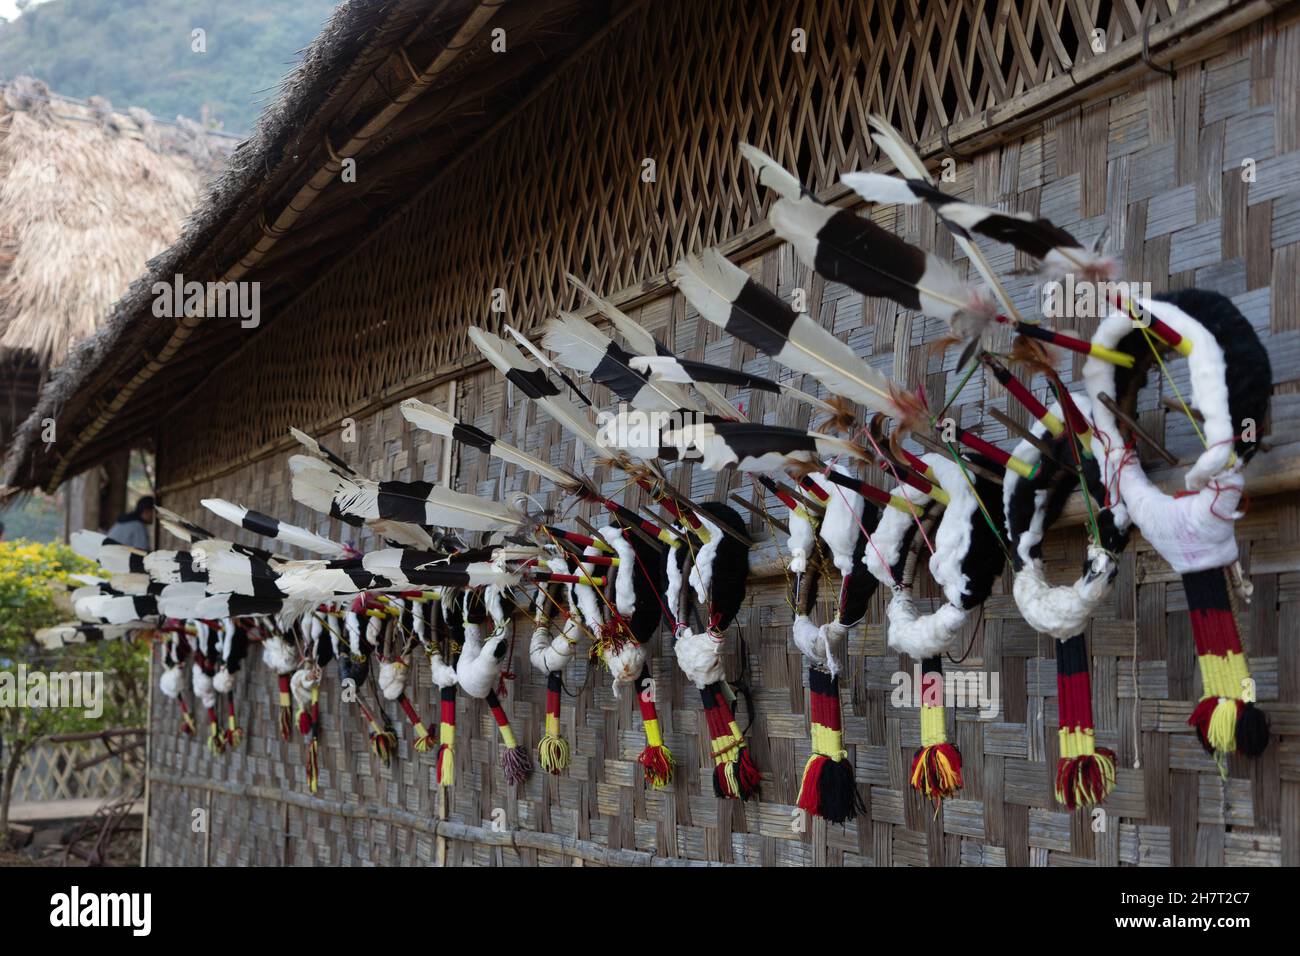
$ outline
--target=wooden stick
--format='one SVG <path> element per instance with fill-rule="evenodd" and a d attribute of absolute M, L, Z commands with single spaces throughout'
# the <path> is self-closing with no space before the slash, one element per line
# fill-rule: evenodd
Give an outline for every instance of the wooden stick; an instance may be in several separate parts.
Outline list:
<path fill-rule="evenodd" d="M 1169 465 L 1177 465 L 1179 460 L 1125 412 L 1121 410 L 1112 397 L 1105 393 L 1101 393 L 1097 396 L 1104 406 L 1118 419 L 1129 427 L 1136 436 L 1140 438 L 1159 454 Z"/>
<path fill-rule="evenodd" d="M 664 475 L 660 474 L 647 480 L 659 485 L 663 495 L 674 500 L 678 505 L 687 508 L 698 517 L 711 521 L 724 533 L 735 539 L 751 549 L 755 543 L 748 536 L 736 531 L 723 522 L 715 522 L 700 506 L 670 483 Z"/>
<path fill-rule="evenodd" d="M 1012 433 L 1027 441 L 1037 449 L 1043 457 L 1062 467 L 1067 466 L 1054 455 L 1049 444 L 1041 438 L 1019 424 L 998 409 L 990 407 L 989 411 L 996 420 L 1003 425 Z"/>
<path fill-rule="evenodd" d="M 1161 404 L 1168 409 L 1172 410 L 1181 414 L 1189 414 L 1199 423 L 1204 423 L 1204 415 L 1197 409 L 1186 407 L 1175 399 L 1167 395 L 1161 395 Z"/>
<path fill-rule="evenodd" d="M 758 505 L 744 498 L 736 493 L 731 493 L 730 498 L 756 515 L 765 519 L 782 532 L 788 535 L 789 531 L 788 525 L 784 522 L 768 513 Z"/>
<path fill-rule="evenodd" d="M 803 505 L 811 513 L 820 515 L 825 512 L 826 506 L 805 493 L 802 489 L 773 480 L 773 484 L 784 493 L 788 494 Z"/>
<path fill-rule="evenodd" d="M 1003 483 L 1004 477 L 962 457 L 961 462 L 963 467 L 999 485 Z M 918 432 L 914 432 L 910 436 L 930 451 L 949 457 L 952 453 L 945 446 Z"/>

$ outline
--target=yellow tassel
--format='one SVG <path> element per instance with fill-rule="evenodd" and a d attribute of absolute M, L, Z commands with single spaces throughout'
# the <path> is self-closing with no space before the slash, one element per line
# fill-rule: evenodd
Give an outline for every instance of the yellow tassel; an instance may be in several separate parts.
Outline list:
<path fill-rule="evenodd" d="M 1236 749 L 1236 735 L 1237 703 L 1235 699 L 1225 698 L 1220 699 L 1215 707 L 1210 721 L 1207 739 L 1213 749 L 1218 752 L 1230 752 Z"/>
<path fill-rule="evenodd" d="M 569 743 L 561 736 L 548 733 L 543 736 L 538 746 L 539 764 L 546 773 L 559 774 L 568 767 L 570 762 L 570 750 Z"/>

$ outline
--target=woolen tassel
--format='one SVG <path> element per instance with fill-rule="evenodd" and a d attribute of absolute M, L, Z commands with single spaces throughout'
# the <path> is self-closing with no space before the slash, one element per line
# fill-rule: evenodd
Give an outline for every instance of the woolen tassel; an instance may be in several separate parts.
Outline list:
<path fill-rule="evenodd" d="M 237 724 L 233 696 L 229 696 L 227 703 L 228 705 L 227 728 L 225 735 L 225 741 L 229 748 L 233 750 L 239 748 L 244 738 L 244 732 Z"/>
<path fill-rule="evenodd" d="M 292 698 L 290 688 L 290 674 L 278 675 L 279 697 L 279 729 L 282 740 L 289 741 L 292 733 Z"/>
<path fill-rule="evenodd" d="M 713 683 L 702 689 L 707 724 L 711 737 L 712 753 L 715 760 L 714 781 L 715 796 L 725 799 L 748 799 L 758 794 L 761 781 L 761 775 L 749 752 L 720 683 Z"/>
<path fill-rule="evenodd" d="M 1247 698 L 1252 683 L 1244 651 L 1242 647 L 1223 568 L 1183 574 L 1183 579 L 1202 679 L 1203 696 L 1187 722 L 1195 728 L 1202 746 L 1217 757 L 1237 751 L 1247 756 L 1258 756 L 1267 746 L 1269 733 L 1267 716 Z M 1221 772 L 1227 772 L 1220 760 Z"/>
<path fill-rule="evenodd" d="M 643 768 L 645 783 L 653 789 L 662 789 L 673 781 L 675 770 L 675 761 L 671 752 L 664 743 L 654 698 L 654 684 L 647 666 L 644 666 L 638 682 L 638 702 L 642 718 L 647 744 L 638 756 L 637 761 Z"/>
<path fill-rule="evenodd" d="M 938 656 L 922 661 L 921 747 L 914 754 L 910 775 L 911 787 L 933 800 L 937 811 L 940 800 L 957 794 L 963 785 L 961 756 L 957 748 L 947 741 L 945 712 L 943 701 L 942 661 Z M 932 699 L 938 703 L 926 703 Z"/>
<path fill-rule="evenodd" d="M 390 766 L 392 754 L 396 746 L 396 733 L 385 714 L 382 728 L 364 704 L 357 702 L 370 726 L 369 741 L 371 752 L 380 759 L 382 764 L 386 767 Z"/>
<path fill-rule="evenodd" d="M 509 784 L 519 785 L 525 782 L 534 770 L 529 752 L 524 746 L 516 745 L 503 751 L 501 758 L 501 764 L 505 781 Z"/>
<path fill-rule="evenodd" d="M 522 784 L 531 775 L 533 768 L 529 751 L 517 743 L 507 716 L 495 691 L 491 691 L 485 698 L 497 723 L 503 745 L 503 749 L 500 760 L 506 782 L 510 784 Z"/>
<path fill-rule="evenodd" d="M 544 771 L 551 774 L 560 774 L 570 765 L 570 749 L 568 743 L 561 734 L 560 711 L 561 701 L 562 679 L 559 671 L 548 672 L 545 723 L 545 732 L 538 746 L 539 764 Z"/>
<path fill-rule="evenodd" d="M 1252 703 L 1243 701 L 1236 721 L 1236 741 L 1238 751 L 1248 757 L 1258 757 L 1266 748 L 1270 738 L 1270 727 L 1267 714 Z"/>
<path fill-rule="evenodd" d="M 218 718 L 215 707 L 208 707 L 207 711 L 209 719 L 209 737 L 207 743 L 207 748 L 213 755 L 219 755 L 224 752 L 225 742 L 220 730 Z"/>
<path fill-rule="evenodd" d="M 298 720 L 299 732 L 304 736 L 315 733 L 319 720 L 319 686 L 313 686 L 310 691 L 310 706 L 302 708 L 298 714 Z"/>
<path fill-rule="evenodd" d="M 813 751 L 804 768 L 797 805 L 807 813 L 840 824 L 853 819 L 866 808 L 856 784 L 854 769 L 843 746 L 838 678 L 817 667 L 809 667 L 810 702 L 810 722 Z"/>
<path fill-rule="evenodd" d="M 181 721 L 179 727 L 179 732 L 185 736 L 194 736 L 197 730 L 194 718 L 184 700 L 178 697 L 177 699 L 181 714 Z"/>
<path fill-rule="evenodd" d="M 749 749 L 742 739 L 740 744 L 739 757 L 736 762 L 738 786 L 737 792 L 742 800 L 747 800 L 758 795 L 762 779 L 761 773 L 754 761 Z"/>
<path fill-rule="evenodd" d="M 318 741 L 314 736 L 309 743 L 306 762 L 306 770 L 310 793 L 316 794 L 318 789 L 319 773 L 319 750 Z"/>
<path fill-rule="evenodd" d="M 320 728 L 319 705 L 319 685 L 311 687 L 310 698 L 310 711 L 304 710 L 300 715 L 300 728 L 306 727 L 302 732 L 311 736 L 308 747 L 306 767 L 309 789 L 312 794 L 317 793 L 319 778 L 319 740 Z"/>
<path fill-rule="evenodd" d="M 1080 634 L 1066 640 L 1057 642 L 1058 734 L 1060 752 L 1055 785 L 1055 799 L 1070 810 L 1103 802 L 1114 789 L 1116 781 L 1116 757 L 1112 750 L 1096 747 L 1091 704 L 1091 690 L 1087 650 L 1084 636 Z"/>
<path fill-rule="evenodd" d="M 455 776 L 455 753 L 454 749 L 456 705 L 456 689 L 454 685 L 440 688 L 440 719 L 436 774 L 439 785 L 450 786 L 454 784 Z"/>
<path fill-rule="evenodd" d="M 397 699 L 406 716 L 412 725 L 415 737 L 413 746 L 417 753 L 426 753 L 437 748 L 438 740 L 429 732 L 406 695 L 402 692 Z"/>

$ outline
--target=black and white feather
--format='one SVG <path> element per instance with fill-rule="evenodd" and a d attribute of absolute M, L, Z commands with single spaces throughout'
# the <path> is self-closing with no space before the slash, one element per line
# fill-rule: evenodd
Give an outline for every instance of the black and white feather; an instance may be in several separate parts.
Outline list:
<path fill-rule="evenodd" d="M 757 472 L 776 471 L 794 465 L 809 465 L 819 458 L 847 455 L 859 460 L 872 461 L 870 454 L 855 443 L 831 436 L 790 427 L 742 422 L 713 421 L 686 425 L 664 433 L 664 441 L 677 446 L 693 446 L 702 457 L 701 464 L 706 470 L 732 469 Z"/>
<path fill-rule="evenodd" d="M 570 368 L 588 375 L 593 381 L 606 386 L 621 399 L 639 410 L 651 412 L 670 412 L 697 407 L 677 385 L 652 380 L 645 372 L 636 370 L 631 363 L 633 356 L 585 319 L 562 313 L 559 317 L 548 321 L 544 327 L 543 346 L 556 355 L 558 361 Z"/>
<path fill-rule="evenodd" d="M 543 369 L 523 355 L 513 344 L 477 327 L 471 327 L 466 331 L 471 340 L 488 361 L 515 387 L 596 454 L 607 453 L 587 413 L 561 396 L 559 390 L 550 380 Z"/>
<path fill-rule="evenodd" d="M 455 441 L 544 477 L 559 487 L 569 491 L 577 491 L 584 487 L 582 480 L 571 474 L 504 442 L 440 409 L 414 399 L 402 401 L 400 407 L 403 417 L 414 426 L 442 437 Z"/>
<path fill-rule="evenodd" d="M 707 250 L 700 258 L 686 257 L 670 270 L 670 278 L 705 319 L 794 370 L 815 376 L 831 392 L 907 423 L 916 415 L 902 396 L 902 390 L 883 374 L 860 359 L 849 345 L 840 340 L 805 313 L 796 313 L 789 305 L 714 250 Z"/>
<path fill-rule="evenodd" d="M 201 505 L 216 515 L 252 533 L 319 554 L 340 557 L 350 553 L 347 547 L 303 528 L 283 522 L 269 515 L 224 500 L 211 498 L 201 500 Z"/>
<path fill-rule="evenodd" d="M 113 574 L 131 573 L 140 574 L 147 573 L 143 563 L 146 552 L 120 543 L 99 532 L 87 530 L 72 532 L 69 541 L 73 551 L 79 555 L 96 562 L 105 570 Z"/>

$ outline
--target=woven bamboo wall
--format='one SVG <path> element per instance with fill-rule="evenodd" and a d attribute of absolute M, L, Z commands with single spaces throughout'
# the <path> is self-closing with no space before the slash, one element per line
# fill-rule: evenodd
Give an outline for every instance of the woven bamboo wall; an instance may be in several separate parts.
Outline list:
<path fill-rule="evenodd" d="M 805 673 L 790 636 L 780 572 L 754 582 L 731 641 L 729 674 L 751 685 L 756 714 L 749 738 L 765 775 L 762 801 L 743 805 L 712 797 L 699 704 L 668 657 L 654 661 L 666 741 L 679 759 L 680 780 L 666 792 L 645 791 L 634 759 L 643 739 L 634 703 L 613 698 L 606 675 L 570 664 L 563 726 L 575 749 L 573 767 L 559 779 L 536 775 L 516 793 L 502 783 L 495 731 L 486 707 L 461 697 L 459 784 L 443 798 L 434 784 L 432 759 L 414 754 L 403 725 L 398 760 L 386 771 L 369 755 L 360 718 L 326 694 L 322 793 L 304 794 L 301 745 L 275 738 L 273 676 L 254 658 L 240 679 L 236 698 L 249 741 L 240 753 L 211 759 L 200 743 L 178 740 L 171 705 L 155 694 L 151 757 L 150 858 L 154 863 L 346 863 L 559 864 L 574 856 L 593 862 L 693 861 L 848 865 L 1300 864 L 1300 509 L 1292 495 L 1256 500 L 1237 530 L 1256 596 L 1242 629 L 1261 700 L 1279 736 L 1259 761 L 1231 760 L 1225 781 L 1183 724 L 1200 690 L 1181 584 L 1141 540 L 1125 555 L 1112 603 L 1095 619 L 1089 633 L 1098 739 L 1119 754 L 1119 782 L 1101 832 L 1053 804 L 1050 787 L 1056 758 L 1054 648 L 1020 620 L 1004 586 L 988 602 L 958 671 L 998 678 L 1002 711 L 992 719 L 958 708 L 950 733 L 966 758 L 966 788 L 937 814 L 907 788 L 903 770 L 919 739 L 917 709 L 890 705 L 891 676 L 914 663 L 885 651 L 881 598 L 850 640 L 844 735 L 870 812 L 853 826 L 792 828 L 796 781 L 808 752 Z M 1300 432 L 1293 421 L 1300 370 L 1300 144 L 1300 27 L 1293 20 L 1258 24 L 1219 43 L 1172 78 L 1154 72 L 1113 99 L 1060 112 L 1022 140 L 959 163 L 956 193 L 1043 214 L 1087 239 L 1108 228 L 1112 246 L 1122 246 L 1127 275 L 1163 288 L 1195 284 L 1231 295 L 1270 347 L 1276 377 L 1272 452 L 1252 468 L 1257 476 L 1293 458 Z M 785 295 L 804 287 L 822 320 L 880 366 L 938 396 L 959 387 L 951 366 L 920 347 L 938 336 L 937 326 L 811 277 L 779 246 L 749 260 L 750 267 Z M 262 422 L 312 419 L 338 387 L 388 387 L 398 319 L 325 374 L 309 362 L 258 393 L 203 421 L 191 416 L 162 456 L 175 471 L 184 449 L 225 446 L 224 430 L 255 406 Z M 438 477 L 441 447 L 389 408 L 359 421 L 355 444 L 330 443 L 374 477 Z M 487 373 L 457 382 L 457 409 L 481 427 L 568 464 L 574 446 Z M 378 329 L 399 276 L 438 247 L 414 221 L 366 249 L 342 270 L 371 277 L 345 304 Z M 201 497 L 219 495 L 339 534 L 290 502 L 285 454 L 169 495 L 168 506 L 197 515 Z M 682 353 L 780 375 L 766 359 L 700 328 L 680 297 L 663 295 L 640 311 Z M 543 716 L 544 676 L 533 672 L 520 646 L 506 706 L 521 741 L 536 744 Z M 686 232 L 645 259 L 635 244 L 602 288 L 639 281 L 666 265 L 666 253 L 726 234 L 735 223 Z M 1019 411 L 977 375 L 957 397 L 963 424 L 1006 442 L 987 408 Z M 532 484 L 467 451 L 455 470 L 456 487 L 486 493 Z M 1184 422 L 1161 411 L 1154 388 L 1142 399 L 1143 421 L 1177 453 L 1192 454 L 1196 439 Z M 950 254 L 951 244 L 925 212 L 883 219 L 913 241 Z M 1047 563 L 1071 578 L 1083 554 L 1083 535 L 1066 529 L 1048 539 Z M 754 493 L 734 477 L 698 474 L 691 491 L 699 498 Z M 267 333 L 315 349 L 316 318 L 304 315 L 274 325 Z M 777 543 L 757 518 L 755 565 L 770 567 Z M 750 416 L 789 422 L 795 410 L 755 398 Z M 537 253 L 577 272 L 589 263 L 568 246 Z M 434 714 L 435 697 L 422 670 L 414 700 L 425 715 Z M 1021 306 L 1032 309 L 1036 289 L 1028 277 L 1011 282 Z M 419 287 L 426 318 L 442 288 L 433 277 Z M 193 809 L 210 809 L 208 832 L 191 832 Z M 1242 182 L 1241 160 L 1256 160 L 1256 182 Z M 445 386 L 418 397 L 443 404 Z M 704 149 L 688 137 L 672 149 Z"/>

